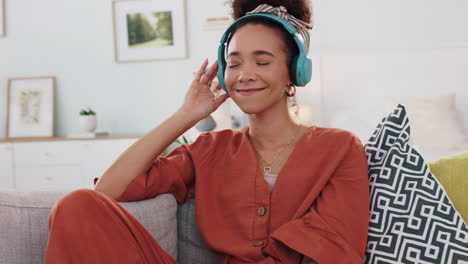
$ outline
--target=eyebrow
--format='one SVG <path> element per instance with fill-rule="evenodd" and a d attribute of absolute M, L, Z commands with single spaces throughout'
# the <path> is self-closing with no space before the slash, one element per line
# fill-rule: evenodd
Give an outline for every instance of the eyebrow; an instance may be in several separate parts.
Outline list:
<path fill-rule="evenodd" d="M 272 57 L 276 57 L 273 54 L 267 51 L 263 50 L 257 50 L 252 53 L 257 56 L 262 55 L 267 55 Z M 240 52 L 236 51 L 234 51 L 229 53 L 228 57 L 235 56 L 240 56 Z"/>

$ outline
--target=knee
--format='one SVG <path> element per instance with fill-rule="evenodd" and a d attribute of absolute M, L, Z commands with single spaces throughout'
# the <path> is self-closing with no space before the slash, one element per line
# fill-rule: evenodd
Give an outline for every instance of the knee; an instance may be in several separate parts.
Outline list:
<path fill-rule="evenodd" d="M 96 191 L 89 189 L 81 189 L 70 192 L 57 201 L 54 205 L 49 215 L 56 215 L 59 210 L 62 215 L 76 215 L 77 213 L 81 213 L 85 212 L 89 209 L 99 204 L 99 196 L 103 195 Z"/>
<path fill-rule="evenodd" d="M 70 192 L 66 195 L 60 199 L 57 203 L 63 206 L 70 206 L 76 208 L 78 208 L 82 206 L 88 206 L 90 202 L 91 203 L 98 200 L 98 196 L 102 195 L 101 194 L 93 190 L 89 189 L 81 189 Z"/>

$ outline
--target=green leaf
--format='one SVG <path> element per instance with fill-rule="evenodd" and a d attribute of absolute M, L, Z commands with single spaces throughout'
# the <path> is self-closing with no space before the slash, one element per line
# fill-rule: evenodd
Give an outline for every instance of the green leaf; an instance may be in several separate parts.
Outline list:
<path fill-rule="evenodd" d="M 89 110 L 83 109 L 80 111 L 80 115 L 96 115 L 96 113 L 97 112 L 93 111 L 89 106 L 88 109 Z"/>

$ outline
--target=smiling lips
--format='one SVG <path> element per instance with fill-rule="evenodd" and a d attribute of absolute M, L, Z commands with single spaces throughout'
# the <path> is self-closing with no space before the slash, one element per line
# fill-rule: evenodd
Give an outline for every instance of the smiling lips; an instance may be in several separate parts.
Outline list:
<path fill-rule="evenodd" d="M 249 95 L 254 94 L 261 91 L 265 89 L 266 88 L 258 88 L 254 89 L 244 89 L 238 90 L 240 89 L 235 89 L 236 92 L 242 95 Z"/>

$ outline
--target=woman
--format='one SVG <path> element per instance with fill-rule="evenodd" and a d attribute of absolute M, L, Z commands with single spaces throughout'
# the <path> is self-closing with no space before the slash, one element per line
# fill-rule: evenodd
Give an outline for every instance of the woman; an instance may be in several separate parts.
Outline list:
<path fill-rule="evenodd" d="M 308 61 L 297 58 L 307 53 L 310 7 L 308 1 L 272 1 L 232 0 L 233 16 L 236 21 L 225 33 L 226 45 L 220 45 L 220 61 L 215 63 L 205 72 L 209 61 L 204 62 L 190 86 L 182 106 L 168 119 L 148 133 L 123 153 L 98 181 L 94 191 L 76 191 L 66 196 L 55 207 L 50 216 L 50 236 L 46 257 L 46 263 L 68 263 L 72 251 L 80 263 L 111 263 L 124 259 L 126 263 L 176 263 L 173 259 L 158 246 L 156 241 L 126 212 L 115 201 L 130 201 L 146 199 L 162 193 L 172 193 L 180 203 L 194 197 L 197 205 L 197 223 L 207 245 L 221 255 L 221 263 L 362 263 L 367 239 L 368 205 L 367 161 L 363 147 L 356 136 L 346 131 L 315 126 L 307 127 L 295 123 L 289 114 L 287 98 L 295 95 L 295 85 L 303 85 L 308 82 Z M 241 131 L 227 130 L 202 134 L 193 144 L 183 145 L 164 157 L 157 157 L 167 146 L 188 129 L 217 109 L 229 96 L 249 117 L 250 125 Z M 78 204 L 108 212 L 97 221 L 116 224 L 101 227 L 99 236 L 94 232 L 96 223 L 91 222 L 69 230 L 62 223 L 73 223 L 72 211 L 66 209 Z M 97 250 L 95 253 L 81 252 L 83 240 Z M 300 36 L 295 39 L 288 31 L 290 24 Z M 217 74 L 220 81 L 215 87 L 212 83 Z M 221 88 L 226 90 L 227 94 L 216 96 Z M 94 219 L 91 215 L 83 217 Z"/>

